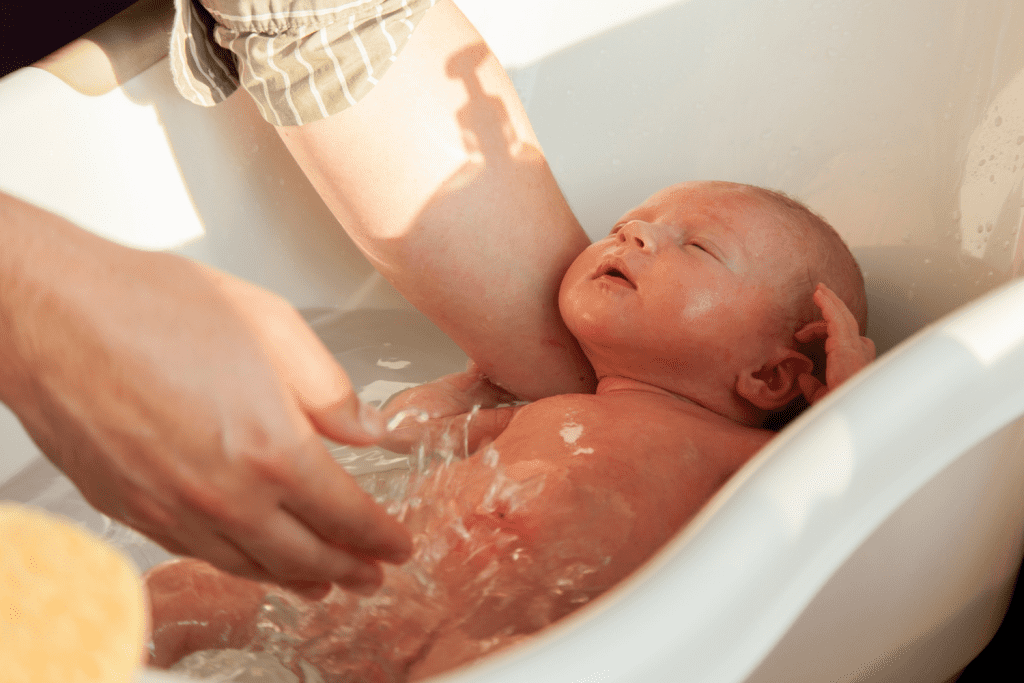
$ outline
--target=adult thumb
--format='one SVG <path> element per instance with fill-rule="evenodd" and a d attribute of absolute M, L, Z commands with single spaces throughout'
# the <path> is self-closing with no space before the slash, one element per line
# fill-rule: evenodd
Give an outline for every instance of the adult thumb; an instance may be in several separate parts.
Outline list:
<path fill-rule="evenodd" d="M 352 445 L 367 445 L 378 442 L 385 434 L 385 421 L 383 416 L 374 406 L 360 401 L 354 392 L 349 389 L 346 396 L 334 403 L 312 409 L 309 415 L 318 432 L 335 442 Z"/>

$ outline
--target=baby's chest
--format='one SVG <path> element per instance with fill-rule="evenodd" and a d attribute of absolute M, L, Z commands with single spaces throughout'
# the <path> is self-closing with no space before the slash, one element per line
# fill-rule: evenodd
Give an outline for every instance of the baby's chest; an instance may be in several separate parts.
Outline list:
<path fill-rule="evenodd" d="M 508 463 L 524 460 L 556 461 L 574 468 L 593 468 L 615 472 L 626 470 L 649 474 L 665 475 L 692 469 L 693 464 L 709 457 L 714 458 L 713 448 L 706 448 L 699 439 L 695 439 L 689 424 L 677 414 L 633 402 L 590 395 L 564 395 L 541 400 L 524 407 L 495 443 L 503 460 Z"/>
<path fill-rule="evenodd" d="M 631 511 L 628 516 L 649 524 L 656 520 L 672 528 L 694 513 L 735 470 L 734 459 L 713 438 L 676 412 L 659 410 L 659 406 L 589 395 L 546 398 L 523 408 L 494 444 L 510 476 L 521 481 L 537 476 L 545 477 L 545 487 L 554 498 L 571 489 L 572 509 L 578 511 L 595 507 L 581 502 L 596 496 L 606 501 L 600 507 L 619 501 L 614 507 Z M 558 509 L 559 501 L 552 498 L 547 507 Z"/>

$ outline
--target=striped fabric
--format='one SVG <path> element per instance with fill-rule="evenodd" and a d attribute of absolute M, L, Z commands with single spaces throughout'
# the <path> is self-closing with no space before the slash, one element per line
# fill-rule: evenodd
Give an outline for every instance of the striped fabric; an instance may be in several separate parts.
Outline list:
<path fill-rule="evenodd" d="M 436 0 L 175 0 L 176 15 L 171 37 L 170 62 L 175 84 L 181 95 L 198 104 L 210 107 L 224 100 L 241 85 L 252 96 L 265 120 L 277 126 L 299 125 L 330 116 L 354 104 L 375 85 L 395 59 L 425 12 Z"/>

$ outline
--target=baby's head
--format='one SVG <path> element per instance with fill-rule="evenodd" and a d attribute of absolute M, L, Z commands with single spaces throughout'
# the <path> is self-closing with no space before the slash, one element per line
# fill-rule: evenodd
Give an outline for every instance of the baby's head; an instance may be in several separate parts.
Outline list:
<path fill-rule="evenodd" d="M 857 318 L 863 335 L 867 320 L 863 278 L 845 243 L 830 226 L 799 203 L 783 195 L 757 187 L 723 182 L 696 182 L 675 185 L 660 191 L 625 215 L 606 238 L 591 245 L 572 263 L 563 280 L 559 300 L 562 316 L 593 365 L 598 377 L 621 376 L 659 386 L 742 423 L 757 425 L 801 395 L 796 377 L 813 369 L 812 350 L 801 346 L 794 338 L 795 332 L 821 316 L 811 296 L 820 281 L 839 295 Z"/>

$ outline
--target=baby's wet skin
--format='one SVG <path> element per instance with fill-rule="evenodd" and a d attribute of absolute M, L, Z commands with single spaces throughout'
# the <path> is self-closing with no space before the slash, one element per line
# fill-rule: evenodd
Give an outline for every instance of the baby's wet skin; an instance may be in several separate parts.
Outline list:
<path fill-rule="evenodd" d="M 150 603 L 150 612 L 153 625 L 149 665 L 166 669 L 190 652 L 218 648 L 242 648 L 255 637 L 255 618 L 259 604 L 266 591 L 266 584 L 240 578 L 222 571 L 203 561 L 189 558 L 167 562 L 152 568 L 144 577 Z"/>
<path fill-rule="evenodd" d="M 452 667 L 522 639 L 593 600 L 640 565 L 683 525 L 743 461 L 735 452 L 750 452 L 769 437 L 706 417 L 700 409 L 664 392 L 647 390 L 635 384 L 611 382 L 596 395 L 562 395 L 524 406 L 491 447 L 499 453 L 499 470 L 492 467 L 489 448 L 456 463 L 420 495 L 444 500 L 445 514 L 431 507 L 406 519 L 418 542 L 443 548 L 443 556 L 431 566 L 434 599 L 424 602 L 424 589 L 409 572 L 388 567 L 382 594 L 389 599 L 372 621 L 357 611 L 356 599 L 332 599 L 306 635 L 319 638 L 320 646 L 302 649 L 305 659 L 326 672 L 350 670 L 362 647 L 340 638 L 332 648 L 324 647 L 322 633 L 339 625 L 361 624 L 357 639 L 388 643 L 392 664 L 408 673 L 410 680 Z M 255 637 L 258 607 L 272 586 L 238 579 L 190 559 L 158 567 L 146 577 L 154 607 L 155 665 L 167 666 L 189 652 L 209 648 L 244 647 Z M 703 434 L 715 434 L 714 447 L 707 446 Z M 643 415 L 643 423 L 620 418 Z"/>
<path fill-rule="evenodd" d="M 336 589 L 323 603 L 306 601 L 290 634 L 297 639 L 296 652 L 333 678 L 354 674 L 361 680 L 385 680 L 389 674 L 414 681 L 515 643 L 595 599 L 632 572 L 672 537 L 773 434 L 752 426 L 803 392 L 812 403 L 873 359 L 873 347 L 858 334 L 858 322 L 842 300 L 820 286 L 813 298 L 826 320 L 802 327 L 800 343 L 823 339 L 829 355 L 827 386 L 805 381 L 814 364 L 794 348 L 793 333 L 779 333 L 780 292 L 792 283 L 791 271 L 808 271 L 792 239 L 757 212 L 758 204 L 739 185 L 695 183 L 669 187 L 629 214 L 610 236 L 583 252 L 566 273 L 559 296 L 563 315 L 600 379 L 596 393 L 555 395 L 521 407 L 481 410 L 487 426 L 471 439 L 494 442 L 425 480 L 414 496 L 424 504 L 407 508 L 404 520 L 416 539 L 414 559 L 402 568 L 387 567 L 384 587 L 376 596 L 361 601 Z M 225 575 L 202 585 L 214 593 L 198 611 L 179 614 L 170 602 L 197 599 L 194 586 L 173 573 L 190 571 L 188 564 L 155 569 L 153 595 L 158 663 L 210 642 L 236 643 L 255 633 L 260 592 Z M 470 404 L 463 400 L 480 389 L 481 374 L 467 372 L 415 389 L 415 401 L 436 401 L 434 418 L 457 418 Z M 179 622 L 164 628 L 160 619 L 177 617 Z M 832 364 L 834 352 L 845 362 Z"/>

